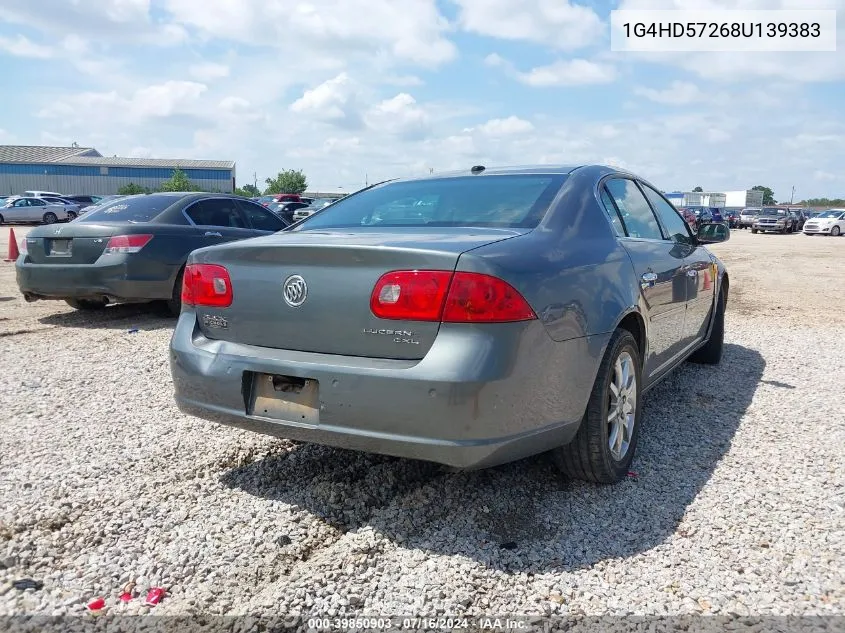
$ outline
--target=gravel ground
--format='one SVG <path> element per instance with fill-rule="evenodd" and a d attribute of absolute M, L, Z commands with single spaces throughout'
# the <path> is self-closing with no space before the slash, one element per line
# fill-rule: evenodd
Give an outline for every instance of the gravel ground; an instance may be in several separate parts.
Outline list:
<path fill-rule="evenodd" d="M 618 486 L 602 487 L 561 480 L 545 456 L 481 472 L 450 473 L 434 465 L 275 440 L 186 417 L 174 407 L 166 352 L 174 320 L 158 318 L 143 306 L 116 306 L 97 316 L 82 315 L 59 303 L 24 304 L 17 291 L 12 264 L 0 264 L 0 517 L 0 614 L 80 614 L 89 600 L 103 595 L 112 614 L 149 612 L 138 599 L 123 605 L 115 598 L 130 580 L 143 595 L 149 586 L 167 587 L 168 595 L 153 611 L 159 614 L 554 614 L 842 615 L 845 610 L 845 420 L 841 403 L 845 294 L 840 291 L 845 239 L 751 234 L 736 230 L 730 242 L 715 247 L 732 274 L 724 360 L 720 367 L 684 366 L 646 398 L 644 425 L 633 476 Z M 42 589 L 19 591 L 10 583 L 23 577 L 43 581 Z"/>

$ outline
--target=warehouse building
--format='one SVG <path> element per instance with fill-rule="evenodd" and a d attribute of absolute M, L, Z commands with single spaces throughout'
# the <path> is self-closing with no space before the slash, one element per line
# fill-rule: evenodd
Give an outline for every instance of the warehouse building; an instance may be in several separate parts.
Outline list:
<path fill-rule="evenodd" d="M 235 163 L 231 161 L 189 160 L 104 157 L 96 149 L 83 147 L 11 146 L 0 146 L 0 194 L 17 195 L 29 190 L 51 191 L 68 195 L 107 195 L 117 193 L 119 188 L 130 183 L 153 190 L 172 177 L 175 168 L 182 169 L 195 186 L 210 192 L 233 192 L 235 185 Z"/>

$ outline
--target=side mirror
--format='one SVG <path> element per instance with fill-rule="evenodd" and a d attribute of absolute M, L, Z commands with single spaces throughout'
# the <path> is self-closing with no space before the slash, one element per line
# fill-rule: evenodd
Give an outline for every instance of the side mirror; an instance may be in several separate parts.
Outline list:
<path fill-rule="evenodd" d="M 724 242 L 730 239 L 730 231 L 728 227 L 725 223 L 705 223 L 700 226 L 696 237 L 700 244 L 711 244 Z"/>

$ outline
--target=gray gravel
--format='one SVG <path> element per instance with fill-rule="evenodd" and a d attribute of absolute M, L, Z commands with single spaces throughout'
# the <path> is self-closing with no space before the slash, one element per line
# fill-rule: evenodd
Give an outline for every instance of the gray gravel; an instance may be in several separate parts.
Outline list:
<path fill-rule="evenodd" d="M 774 316 L 728 315 L 726 356 L 720 368 L 686 366 L 648 395 L 641 443 L 631 478 L 612 488 L 563 481 L 545 456 L 482 472 L 452 473 L 433 465 L 266 438 L 182 416 L 173 404 L 166 352 L 172 324 L 137 307 L 110 309 L 92 320 L 52 303 L 34 324 L 49 331 L 0 336 L 0 406 L 3 412 L 0 440 L 0 614 L 79 614 L 93 597 L 105 596 L 110 613 L 147 613 L 140 600 L 121 605 L 116 597 L 130 580 L 143 595 L 150 586 L 167 587 L 168 595 L 153 611 L 159 614 L 559 614 L 842 615 L 845 610 L 845 417 L 841 406 L 843 339 L 837 325 L 779 326 Z M 9 583 L 22 577 L 44 581 L 43 589 L 19 591 Z M 17 323 L 8 331 L 33 328 Z"/>

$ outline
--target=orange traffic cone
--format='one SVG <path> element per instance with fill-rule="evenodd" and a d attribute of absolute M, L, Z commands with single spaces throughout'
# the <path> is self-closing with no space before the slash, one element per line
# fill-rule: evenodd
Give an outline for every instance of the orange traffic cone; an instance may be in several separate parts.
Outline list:
<path fill-rule="evenodd" d="M 8 255 L 4 262 L 12 262 L 16 261 L 19 255 L 19 250 L 17 242 L 14 231 L 11 227 L 10 229 Z"/>

